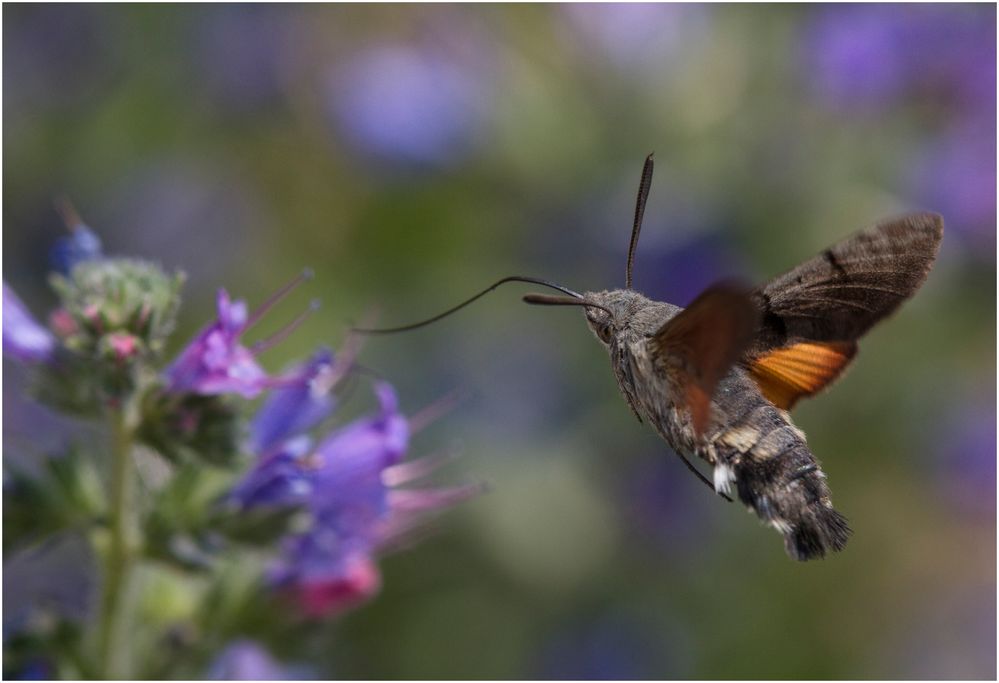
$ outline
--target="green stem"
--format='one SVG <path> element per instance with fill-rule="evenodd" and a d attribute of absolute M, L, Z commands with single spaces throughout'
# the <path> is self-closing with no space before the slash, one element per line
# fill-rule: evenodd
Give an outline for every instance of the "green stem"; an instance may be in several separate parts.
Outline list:
<path fill-rule="evenodd" d="M 132 539 L 132 486 L 134 475 L 132 464 L 133 436 L 127 409 L 122 409 L 113 413 L 112 438 L 112 471 L 111 475 L 109 523 L 110 538 L 105 567 L 104 583 L 98 629 L 98 666 L 104 678 L 127 678 L 127 671 L 123 671 L 123 663 L 127 661 L 129 654 L 123 642 L 123 598 L 127 593 L 134 546 Z"/>

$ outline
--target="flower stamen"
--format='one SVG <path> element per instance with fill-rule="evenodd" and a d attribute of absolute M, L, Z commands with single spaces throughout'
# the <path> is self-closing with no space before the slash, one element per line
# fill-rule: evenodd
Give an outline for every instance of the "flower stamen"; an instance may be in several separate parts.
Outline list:
<path fill-rule="evenodd" d="M 438 419 L 452 411 L 463 401 L 468 397 L 468 391 L 456 389 L 423 408 L 409 418 L 409 422 L 411 433 L 418 433 Z"/>
<path fill-rule="evenodd" d="M 253 344 L 250 349 L 254 355 L 258 355 L 278 344 L 288 337 L 320 307 L 320 303 L 318 299 L 314 299 L 310 303 L 309 307 L 283 328 L 270 336 Z M 253 322 L 253 317 L 247 326 Z"/>
<path fill-rule="evenodd" d="M 311 269 L 306 268 L 296 277 L 275 292 L 256 309 L 250 316 L 243 326 L 243 331 L 247 330 L 259 321 L 267 311 L 284 298 L 300 285 L 310 280 L 314 277 L 314 273 Z"/>

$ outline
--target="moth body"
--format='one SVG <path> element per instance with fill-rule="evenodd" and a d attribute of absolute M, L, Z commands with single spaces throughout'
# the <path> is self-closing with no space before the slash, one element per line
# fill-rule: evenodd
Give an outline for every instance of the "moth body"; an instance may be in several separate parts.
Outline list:
<path fill-rule="evenodd" d="M 720 494 L 734 490 L 743 504 L 783 536 L 789 556 L 801 560 L 819 557 L 844 546 L 850 531 L 844 518 L 832 508 L 824 474 L 805 441 L 804 434 L 792 423 L 788 415 L 765 398 L 747 371 L 736 364 L 721 378 L 710 401 L 708 423 L 699 437 L 684 397 L 683 359 L 661 359 L 654 342 L 656 333 L 684 309 L 667 303 L 655 302 L 631 290 L 613 290 L 582 295 L 605 309 L 585 308 L 588 325 L 608 351 L 621 392 L 639 419 L 649 423 L 674 450 L 687 457 L 698 457 L 713 466 L 713 485 Z"/>
<path fill-rule="evenodd" d="M 524 296 L 524 302 L 540 305 L 581 307 L 591 330 L 608 351 L 619 389 L 637 418 L 650 424 L 702 481 L 727 498 L 730 492 L 784 537 L 786 552 L 797 561 L 818 558 L 844 547 L 850 532 L 844 517 L 832 508 L 826 477 L 788 413 L 800 399 L 814 396 L 836 381 L 856 356 L 860 338 L 916 292 L 928 275 L 943 236 L 943 219 L 935 213 L 917 212 L 882 221 L 849 236 L 789 270 L 752 289 L 723 282 L 710 286 L 686 308 L 649 299 L 632 288 L 632 267 L 653 171 L 653 155 L 648 156 L 643 167 L 628 253 L 624 288 L 582 294 L 548 280 L 518 275 L 507 276 L 463 302 L 431 318 L 403 327 L 359 331 L 371 333 L 398 332 L 422 327 L 458 311 L 506 282 L 527 282 L 559 291 L 563 296 L 532 293 Z M 695 455 L 713 467 L 710 480 L 689 462 Z"/>

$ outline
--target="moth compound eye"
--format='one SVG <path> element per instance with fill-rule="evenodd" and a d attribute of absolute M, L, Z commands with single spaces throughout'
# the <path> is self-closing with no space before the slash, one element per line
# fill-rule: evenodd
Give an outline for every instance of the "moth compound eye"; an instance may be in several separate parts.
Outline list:
<path fill-rule="evenodd" d="M 611 339 L 612 330 L 609 323 L 603 323 L 597 325 L 597 332 L 598 336 L 602 342 L 609 344 Z"/>

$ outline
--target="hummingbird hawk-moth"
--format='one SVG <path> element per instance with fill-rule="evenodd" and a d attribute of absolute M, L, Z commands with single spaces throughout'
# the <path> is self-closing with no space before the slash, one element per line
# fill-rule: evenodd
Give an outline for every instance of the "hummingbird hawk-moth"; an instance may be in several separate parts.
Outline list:
<path fill-rule="evenodd" d="M 527 294 L 523 300 L 533 304 L 582 306 L 589 327 L 608 352 L 619 389 L 638 420 L 649 423 L 696 475 L 725 498 L 731 493 L 783 536 L 787 554 L 798 561 L 819 558 L 843 548 L 851 532 L 845 518 L 833 508 L 824 472 L 788 413 L 800 399 L 816 394 L 836 380 L 857 354 L 857 341 L 877 322 L 892 313 L 922 285 L 936 256 L 943 232 L 942 217 L 929 213 L 915 213 L 889 219 L 854 234 L 794 268 L 753 289 L 723 282 L 710 287 L 686 308 L 649 299 L 632 288 L 632 267 L 653 170 L 652 154 L 643 168 L 627 260 L 625 288 L 581 293 L 543 279 L 507 276 L 469 299 L 431 319 L 402 327 L 361 332 L 396 332 L 420 327 L 449 315 L 508 281 L 528 282 L 556 289 L 565 296 Z M 714 469 L 710 480 L 692 465 L 688 457 L 697 455 Z"/>

